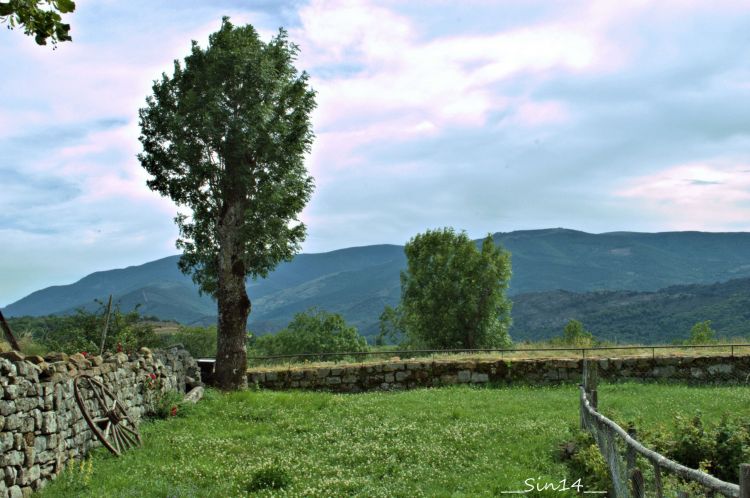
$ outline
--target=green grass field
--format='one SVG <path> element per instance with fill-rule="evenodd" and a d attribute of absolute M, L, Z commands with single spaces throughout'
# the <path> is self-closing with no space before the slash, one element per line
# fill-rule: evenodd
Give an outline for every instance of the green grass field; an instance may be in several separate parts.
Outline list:
<path fill-rule="evenodd" d="M 251 391 L 223 395 L 210 390 L 204 400 L 178 417 L 141 425 L 145 445 L 116 460 L 103 450 L 96 450 L 90 464 L 69 469 L 40 493 L 45 497 L 152 497 L 329 496 L 406 497 L 421 496 L 454 497 L 501 496 L 501 491 L 524 489 L 524 480 L 531 478 L 540 483 L 573 478 L 565 465 L 557 461 L 558 446 L 578 423 L 578 389 L 574 386 L 552 387 L 475 388 L 463 387 L 349 395 L 320 393 Z M 723 413 L 746 414 L 750 405 L 750 387 L 690 387 L 678 385 L 617 384 L 600 386 L 600 411 L 623 422 L 633 420 L 640 426 L 669 424 L 676 415 L 702 411 L 707 419 L 718 419 Z M 271 481 L 284 481 L 285 487 L 274 489 Z M 574 496 L 557 492 L 553 496 Z M 533 493 L 524 496 L 551 496 Z"/>

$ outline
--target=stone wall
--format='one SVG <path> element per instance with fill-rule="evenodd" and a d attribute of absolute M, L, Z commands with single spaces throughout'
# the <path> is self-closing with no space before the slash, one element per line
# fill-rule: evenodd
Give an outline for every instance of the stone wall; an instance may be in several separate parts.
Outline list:
<path fill-rule="evenodd" d="M 394 360 L 380 364 L 348 365 L 310 368 L 264 369 L 249 370 L 248 384 L 270 389 L 300 389 L 323 390 L 335 392 L 360 392 L 374 390 L 393 390 L 461 384 L 552 384 L 564 382 L 577 383 L 581 381 L 583 359 L 478 360 L 474 361 L 422 360 Z M 733 382 L 746 383 L 750 381 L 750 355 L 737 356 L 722 356 L 623 358 L 598 359 L 600 378 L 608 380 L 677 380 L 697 383 L 714 382 Z"/>
<path fill-rule="evenodd" d="M 75 399 L 73 380 L 81 372 L 100 380 L 126 406 L 131 418 L 138 420 L 151 408 L 149 404 L 153 398 L 147 391 L 146 384 L 152 373 L 162 390 L 184 390 L 200 383 L 200 373 L 195 362 L 185 350 L 175 348 L 165 351 L 153 351 L 144 348 L 137 354 L 127 355 L 123 353 L 86 357 L 81 354 L 68 355 L 57 353 L 46 356 L 25 356 L 15 352 L 0 353 L 0 498 L 28 496 L 58 474 L 69 459 L 83 456 L 93 447 L 100 445 L 85 421 Z"/>

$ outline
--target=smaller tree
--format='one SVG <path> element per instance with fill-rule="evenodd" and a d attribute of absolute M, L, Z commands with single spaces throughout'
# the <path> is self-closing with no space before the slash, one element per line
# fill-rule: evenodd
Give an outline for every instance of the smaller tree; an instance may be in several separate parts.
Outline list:
<path fill-rule="evenodd" d="M 48 317 L 43 326 L 35 329 L 33 338 L 50 351 L 56 351 L 68 353 L 83 352 L 95 353 L 99 351 L 106 318 L 107 306 L 103 301 L 95 300 L 98 305 L 98 311 L 89 311 L 80 307 L 73 315 L 60 317 Z M 120 350 L 126 352 L 135 351 L 141 347 L 153 347 L 159 344 L 159 339 L 154 330 L 153 325 L 143 320 L 137 309 L 126 313 L 121 311 L 119 304 L 115 304 L 111 311 L 104 351 L 114 352 Z"/>
<path fill-rule="evenodd" d="M 707 344 L 715 342 L 715 331 L 711 327 L 711 323 L 710 319 L 705 321 L 696 323 L 691 329 L 690 336 L 688 343 L 694 345 Z"/>
<path fill-rule="evenodd" d="M 61 14 L 70 13 L 75 10 L 75 3 L 71 0 L 10 0 L 6 2 L 0 2 L 0 22 L 7 22 L 8 29 L 13 29 L 17 26 L 22 26 L 26 35 L 33 35 L 38 45 L 46 45 L 48 38 L 54 46 L 58 42 L 71 41 L 70 30 L 70 25 L 62 22 Z"/>
<path fill-rule="evenodd" d="M 511 302 L 505 296 L 511 274 L 510 253 L 495 245 L 490 234 L 481 242 L 481 251 L 465 232 L 457 234 L 451 227 L 416 235 L 406 245 L 407 269 L 401 273 L 401 304 L 403 328 L 413 343 L 428 347 L 472 349 L 480 347 L 505 347 L 511 344 L 509 334 Z"/>
<path fill-rule="evenodd" d="M 562 344 L 580 347 L 590 347 L 594 344 L 594 339 L 592 334 L 584 328 L 583 324 L 579 321 L 574 319 L 570 319 L 564 328 L 561 340 Z"/>
<path fill-rule="evenodd" d="M 367 350 L 367 340 L 359 334 L 356 328 L 347 324 L 341 315 L 311 308 L 305 312 L 297 313 L 286 328 L 274 335 L 266 335 L 257 338 L 254 345 L 255 350 L 262 355 L 288 355 L 310 353 L 326 353 L 359 352 Z"/>

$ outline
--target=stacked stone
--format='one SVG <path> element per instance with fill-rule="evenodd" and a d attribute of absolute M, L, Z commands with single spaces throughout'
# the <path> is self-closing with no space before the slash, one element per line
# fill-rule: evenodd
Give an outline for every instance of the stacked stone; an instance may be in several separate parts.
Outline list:
<path fill-rule="evenodd" d="M 474 361 L 441 360 L 419 361 L 414 359 L 402 361 L 394 359 L 380 364 L 346 365 L 331 367 L 294 368 L 280 369 L 254 369 L 248 372 L 248 384 L 269 389 L 298 389 L 325 390 L 335 392 L 360 392 L 374 390 L 393 390 L 461 384 L 484 384 L 490 382 L 500 384 L 524 384 L 545 385 L 569 382 L 576 383 L 581 382 L 583 359 L 478 360 Z M 750 383 L 750 355 L 735 356 L 665 357 L 638 357 L 598 359 L 600 378 L 610 380 L 672 380 L 696 383 Z"/>
<path fill-rule="evenodd" d="M 151 374 L 155 375 L 163 389 L 184 389 L 200 383 L 199 370 L 194 360 L 183 350 L 153 352 L 143 347 L 138 354 L 128 355 L 121 353 L 87 357 L 79 353 L 71 355 L 56 353 L 45 356 L 25 356 L 17 352 L 0 353 L 0 498 L 28 496 L 58 474 L 69 459 L 82 457 L 93 447 L 99 445 L 81 413 L 74 396 L 74 378 L 80 373 L 92 376 L 101 381 L 126 407 L 130 414 L 137 422 L 149 408 L 145 385 Z"/>

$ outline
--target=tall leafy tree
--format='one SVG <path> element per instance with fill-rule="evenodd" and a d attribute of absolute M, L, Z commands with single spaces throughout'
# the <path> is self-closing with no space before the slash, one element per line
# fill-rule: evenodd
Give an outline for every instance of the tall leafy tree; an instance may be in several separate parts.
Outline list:
<path fill-rule="evenodd" d="M 224 17 L 220 30 L 210 36 L 207 48 L 203 49 L 195 42 L 183 65 L 175 60 L 173 76 L 163 75 L 153 86 L 153 95 L 147 98 L 147 106 L 140 110 L 142 153 L 138 156 L 142 166 L 154 177 L 147 182 L 150 188 L 190 209 L 191 215 L 180 214 L 175 218 L 181 234 L 176 246 L 184 251 L 178 266 L 184 272 L 190 274 L 203 292 L 213 295 L 218 301 L 217 359 L 215 377 L 220 388 L 235 389 L 245 384 L 247 319 L 251 308 L 245 285 L 246 276 L 264 277 L 281 261 L 290 260 L 299 249 L 307 231 L 297 217 L 311 196 L 314 183 L 304 167 L 304 158 L 314 139 L 309 115 L 315 106 L 314 93 L 308 86 L 308 75 L 297 71 L 293 65 L 299 48 L 289 41 L 283 28 L 269 43 L 262 42 L 253 26 L 235 27 Z"/>
<path fill-rule="evenodd" d="M 509 334 L 511 301 L 505 295 L 511 275 L 510 254 L 494 244 L 490 234 L 484 239 L 480 248 L 464 233 L 457 234 L 451 227 L 417 235 L 406 244 L 407 269 L 401 273 L 402 300 L 398 313 L 402 314 L 399 322 L 414 343 L 437 348 L 455 348 L 502 347 L 510 344 Z"/>
<path fill-rule="evenodd" d="M 55 46 L 57 42 L 71 41 L 70 30 L 70 25 L 62 22 L 61 14 L 70 13 L 75 10 L 75 3 L 71 0 L 10 0 L 6 2 L 0 2 L 0 22 L 7 23 L 7 28 L 11 29 L 22 25 L 25 35 L 33 35 L 37 44 L 45 46 L 49 39 Z"/>

